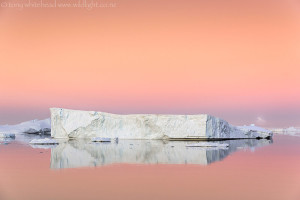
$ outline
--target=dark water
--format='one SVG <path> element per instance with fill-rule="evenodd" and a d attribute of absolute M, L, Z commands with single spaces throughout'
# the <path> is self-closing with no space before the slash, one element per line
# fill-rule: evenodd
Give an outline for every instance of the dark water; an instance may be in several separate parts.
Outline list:
<path fill-rule="evenodd" d="M 229 148 L 185 147 L 191 142 L 126 140 L 108 143 L 92 143 L 86 140 L 62 141 L 58 146 L 32 146 L 27 143 L 36 136 L 28 136 L 24 135 L 12 140 L 0 141 L 0 199 L 29 199 L 146 199 L 257 199 L 300 200 L 300 137 L 286 136 L 274 136 L 272 140 L 234 140 L 221 142 L 229 144 Z"/>

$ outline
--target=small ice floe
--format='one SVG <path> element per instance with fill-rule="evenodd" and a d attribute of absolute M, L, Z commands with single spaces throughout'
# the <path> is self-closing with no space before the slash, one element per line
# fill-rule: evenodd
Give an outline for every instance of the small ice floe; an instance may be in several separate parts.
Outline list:
<path fill-rule="evenodd" d="M 15 134 L 7 133 L 0 133 L 0 138 L 15 138 Z"/>
<path fill-rule="evenodd" d="M 93 142 L 111 142 L 111 138 L 96 137 L 92 138 L 91 142 L 92 141 Z"/>
<path fill-rule="evenodd" d="M 30 144 L 31 147 L 35 149 L 45 149 L 45 150 L 54 148 L 58 145 L 56 144 Z"/>
<path fill-rule="evenodd" d="M 200 143 L 195 143 L 186 145 L 186 147 L 205 147 L 220 148 L 225 148 L 229 147 L 229 144 L 225 143 L 221 143 L 205 142 L 198 142 Z"/>
<path fill-rule="evenodd" d="M 52 145 L 59 144 L 59 142 L 57 140 L 53 139 L 46 138 L 44 139 L 33 139 L 29 144 L 44 145 Z"/>
<path fill-rule="evenodd" d="M 11 142 L 16 138 L 0 138 L 0 145 L 2 144 L 6 145 L 11 143 L 9 142 Z"/>

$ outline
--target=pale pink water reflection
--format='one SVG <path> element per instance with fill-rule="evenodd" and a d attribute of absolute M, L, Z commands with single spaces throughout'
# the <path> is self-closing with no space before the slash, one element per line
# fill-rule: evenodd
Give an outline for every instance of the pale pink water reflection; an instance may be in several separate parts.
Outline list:
<path fill-rule="evenodd" d="M 300 137 L 275 136 L 273 144 L 255 149 L 255 151 L 247 150 L 241 150 L 231 154 L 221 161 L 213 163 L 207 166 L 201 165 L 182 165 L 160 164 L 154 165 L 117 164 L 91 168 L 82 168 L 54 170 L 50 168 L 51 149 L 34 149 L 29 146 L 15 142 L 7 145 L 0 144 L 0 199 L 6 200 L 21 199 L 25 200 L 54 199 L 127 199 L 241 199 L 246 200 L 250 199 L 279 200 L 300 200 Z"/>

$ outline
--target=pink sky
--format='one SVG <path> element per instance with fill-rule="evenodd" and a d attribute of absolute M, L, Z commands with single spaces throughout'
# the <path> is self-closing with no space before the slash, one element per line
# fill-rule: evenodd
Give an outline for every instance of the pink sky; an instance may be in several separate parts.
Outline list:
<path fill-rule="evenodd" d="M 27 8 L 21 9 L 0 7 L 0 118 L 0 124 L 17 123 L 26 120 L 49 117 L 49 107 L 61 107 L 121 113 L 155 113 L 188 114 L 207 113 L 221 117 L 234 124 L 256 123 L 263 126 L 300 126 L 300 7 L 299 0 L 272 0 L 190 1 L 168 0 L 164 1 L 142 0 L 110 1 L 116 3 L 116 8 L 96 8 L 89 10 L 82 8 Z M 0 0 L 2 6 L 9 0 Z"/>

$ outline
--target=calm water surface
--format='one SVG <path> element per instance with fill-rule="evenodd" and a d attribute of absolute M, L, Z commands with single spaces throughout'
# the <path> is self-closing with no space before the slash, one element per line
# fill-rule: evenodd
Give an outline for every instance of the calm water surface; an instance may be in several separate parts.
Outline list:
<path fill-rule="evenodd" d="M 221 142 L 230 144 L 228 148 L 203 148 L 199 147 L 193 148 L 186 147 L 187 142 L 145 141 L 136 140 L 107 143 L 93 143 L 81 140 L 63 141 L 58 146 L 31 146 L 27 143 L 35 136 L 22 136 L 12 140 L 0 141 L 0 200 L 16 199 L 27 200 L 43 199 L 48 200 L 87 199 L 223 199 L 241 199 L 246 200 L 258 199 L 269 200 L 300 200 L 300 137 L 284 136 L 274 136 L 272 140 L 238 140 Z"/>

